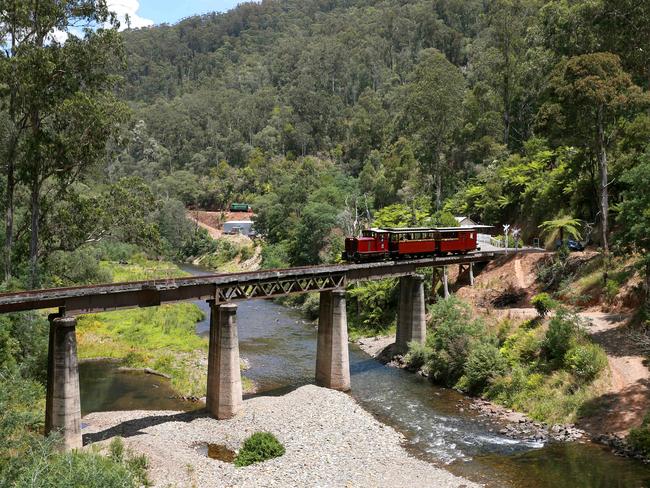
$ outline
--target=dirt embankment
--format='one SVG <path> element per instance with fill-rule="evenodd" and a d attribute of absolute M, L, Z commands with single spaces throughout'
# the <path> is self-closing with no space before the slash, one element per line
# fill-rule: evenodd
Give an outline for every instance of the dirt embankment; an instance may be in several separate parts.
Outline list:
<path fill-rule="evenodd" d="M 602 312 L 585 312 L 580 315 L 589 321 L 588 331 L 594 341 L 601 345 L 607 354 L 609 367 L 611 374 L 611 383 L 607 392 L 589 405 L 586 414 L 579 422 L 581 427 L 593 435 L 604 434 L 626 435 L 630 428 L 640 425 L 646 412 L 650 410 L 650 371 L 647 367 L 647 345 L 628 325 L 630 316 L 623 314 L 610 314 Z"/>
<path fill-rule="evenodd" d="M 608 433 L 625 436 L 630 428 L 640 425 L 646 412 L 650 410 L 650 371 L 646 365 L 648 352 L 650 348 L 650 338 L 645 340 L 628 325 L 633 313 L 621 304 L 630 302 L 628 289 L 634 285 L 627 282 L 617 297 L 619 303 L 615 308 L 622 312 L 616 314 L 600 311 L 603 307 L 597 304 L 591 304 L 589 309 L 578 313 L 588 322 L 587 331 L 595 342 L 601 345 L 607 354 L 611 378 L 611 383 L 606 393 L 586 406 L 584 415 L 577 424 L 594 437 Z M 491 262 L 476 274 L 475 287 L 468 287 L 462 275 L 455 286 L 457 296 L 471 303 L 479 313 L 500 318 L 507 317 L 517 320 L 524 320 L 535 316 L 536 312 L 530 305 L 530 299 L 541 290 L 536 282 L 537 266 L 549 257 L 550 253 L 511 255 Z M 594 256 L 593 251 L 571 255 L 576 262 L 588 263 Z M 604 306 L 612 309 L 612 304 Z M 502 302 L 503 306 L 494 306 Z"/>
<path fill-rule="evenodd" d="M 468 278 L 465 273 L 459 277 L 457 267 L 451 267 L 449 275 L 452 283 L 451 289 L 456 293 L 458 297 L 470 303 L 478 310 L 497 308 L 505 309 L 530 307 L 530 300 L 539 290 L 536 283 L 536 269 L 540 262 L 548 257 L 550 253 L 520 253 L 501 257 L 484 265 L 475 264 L 474 269 L 475 278 L 473 287 L 467 286 Z"/>

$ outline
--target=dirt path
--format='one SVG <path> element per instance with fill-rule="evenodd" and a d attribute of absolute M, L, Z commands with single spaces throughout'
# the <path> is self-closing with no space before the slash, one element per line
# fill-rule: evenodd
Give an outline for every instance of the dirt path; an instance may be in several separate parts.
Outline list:
<path fill-rule="evenodd" d="M 650 406 L 650 371 L 644 364 L 646 357 L 639 344 L 632 339 L 626 329 L 625 325 L 629 317 L 623 315 L 598 312 L 587 312 L 579 314 L 591 323 L 587 330 L 594 340 L 604 348 L 607 354 L 611 375 L 611 384 L 608 391 L 593 404 L 594 413 L 585 417 L 579 426 L 589 432 L 598 433 L 610 432 L 624 434 L 632 427 L 639 425 Z"/>
<path fill-rule="evenodd" d="M 202 222 L 197 220 L 193 217 L 190 215 L 188 215 L 188 218 L 198 225 L 200 227 L 208 231 L 209 235 L 214 239 L 218 239 L 221 237 L 222 233 L 221 231 Z"/>

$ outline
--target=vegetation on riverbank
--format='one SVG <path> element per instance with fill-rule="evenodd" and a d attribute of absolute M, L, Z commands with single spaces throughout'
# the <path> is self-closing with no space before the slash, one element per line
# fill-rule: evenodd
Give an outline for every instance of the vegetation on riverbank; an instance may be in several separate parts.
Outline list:
<path fill-rule="evenodd" d="M 25 487 L 78 486 L 97 486 L 113 488 L 134 488 L 147 485 L 146 474 L 146 458 L 126 453 L 117 441 L 111 444 L 108 454 L 96 449 L 71 453 L 60 453 L 57 447 L 58 437 L 43 438 L 48 327 L 48 322 L 41 314 L 30 312 L 5 315 L 0 316 L 0 440 L 0 486 Z"/>
<path fill-rule="evenodd" d="M 246 439 L 242 447 L 234 461 L 235 466 L 242 467 L 261 462 L 281 456 L 285 454 L 285 448 L 272 433 L 266 432 L 256 432 Z"/>
<path fill-rule="evenodd" d="M 183 396 L 203 397 L 206 393 L 208 340 L 195 334 L 196 323 L 204 318 L 203 312 L 193 303 L 181 303 L 148 308 L 123 310 L 79 316 L 78 324 L 79 358 L 86 359 L 102 357 L 122 359 L 125 366 L 139 368 L 149 368 L 170 376 L 173 387 Z M 130 281 L 189 276 L 173 263 L 147 260 L 136 254 L 134 258 L 121 262 L 101 262 L 102 268 L 110 272 L 116 281 Z M 254 386 L 250 379 L 242 377 L 244 391 L 251 391 Z"/>
<path fill-rule="evenodd" d="M 582 329 L 582 324 L 577 316 L 562 308 L 556 310 L 552 317 L 546 320 L 541 317 L 518 324 L 506 319 L 495 325 L 486 325 L 483 319 L 474 316 L 468 304 L 453 297 L 438 302 L 429 309 L 430 315 L 427 326 L 429 330 L 425 345 L 411 344 L 405 360 L 409 367 L 422 370 L 435 382 L 473 394 L 483 396 L 505 406 L 528 414 L 535 419 L 552 423 L 573 422 L 584 410 L 590 401 L 602 392 L 605 385 L 603 374 L 607 366 L 606 355 L 600 346 L 591 343 Z"/>

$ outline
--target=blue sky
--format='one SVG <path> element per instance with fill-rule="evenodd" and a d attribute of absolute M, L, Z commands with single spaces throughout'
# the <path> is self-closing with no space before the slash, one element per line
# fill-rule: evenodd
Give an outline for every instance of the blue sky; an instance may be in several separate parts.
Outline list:
<path fill-rule="evenodd" d="M 173 24 L 181 19 L 192 15 L 218 11 L 227 11 L 235 6 L 243 0 L 107 0 L 109 7 L 123 19 L 126 13 L 130 17 L 132 27 L 142 27 L 154 24 L 166 23 Z"/>
<path fill-rule="evenodd" d="M 138 14 L 142 17 L 153 20 L 156 24 L 165 22 L 170 23 L 174 23 L 181 19 L 195 14 L 199 14 L 216 11 L 226 11 L 236 6 L 242 0 L 140 0 L 140 7 Z"/>

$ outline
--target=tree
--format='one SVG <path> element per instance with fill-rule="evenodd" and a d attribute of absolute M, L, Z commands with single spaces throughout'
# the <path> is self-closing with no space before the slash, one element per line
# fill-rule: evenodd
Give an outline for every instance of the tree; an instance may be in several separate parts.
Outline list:
<path fill-rule="evenodd" d="M 526 40 L 526 33 L 537 11 L 536 2 L 529 0 L 495 0 L 488 3 L 487 11 L 484 16 L 485 27 L 473 45 L 472 67 L 478 77 L 489 84 L 500 99 L 502 118 L 502 141 L 507 147 L 511 147 L 511 137 L 516 117 L 523 107 L 516 106 L 517 102 L 523 103 L 525 89 L 524 80 L 526 66 L 525 57 L 528 47 Z"/>
<path fill-rule="evenodd" d="M 542 222 L 539 226 L 543 233 L 548 234 L 548 240 L 551 242 L 555 241 L 559 236 L 559 239 L 564 246 L 564 238 L 565 234 L 574 239 L 581 239 L 579 227 L 581 224 L 581 220 L 568 216 L 564 216 L 556 219 Z"/>
<path fill-rule="evenodd" d="M 646 153 L 639 164 L 625 173 L 622 179 L 627 188 L 623 193 L 621 203 L 616 207 L 617 213 L 617 223 L 620 224 L 619 241 L 621 248 L 635 252 L 643 259 L 641 263 L 645 269 L 645 281 L 646 303 L 650 303 L 650 191 L 650 154 Z"/>
<path fill-rule="evenodd" d="M 428 49 L 420 53 L 420 60 L 415 69 L 409 82 L 404 88 L 402 118 L 406 131 L 412 133 L 416 140 L 422 157 L 420 159 L 424 164 L 424 174 L 436 181 L 428 190 L 436 189 L 431 192 L 433 205 L 439 211 L 442 201 L 442 186 L 443 162 L 445 151 L 449 149 L 451 140 L 456 130 L 462 125 L 462 104 L 465 88 L 465 80 L 459 69 L 453 65 L 438 50 Z"/>
<path fill-rule="evenodd" d="M 574 57 L 557 65 L 549 82 L 550 97 L 540 112 L 540 117 L 543 122 L 557 130 L 568 133 L 571 140 L 578 146 L 585 148 L 597 161 L 600 177 L 600 188 L 601 242 L 605 255 L 609 254 L 608 233 L 609 199 L 608 152 L 617 135 L 617 122 L 620 117 L 630 114 L 644 102 L 640 88 L 633 83 L 629 75 L 623 70 L 619 57 L 610 53 L 593 53 Z"/>
<path fill-rule="evenodd" d="M 10 113 L 13 136 L 5 153 L 7 170 L 5 268 L 6 277 L 11 276 L 11 251 L 13 231 L 13 196 L 17 177 L 28 186 L 30 193 L 30 271 L 32 287 L 38 285 L 39 229 L 43 217 L 41 202 L 43 188 L 50 179 L 52 186 L 64 190 L 87 168 L 103 155 L 106 142 L 116 130 L 117 122 L 124 118 L 127 109 L 112 93 L 117 78 L 109 74 L 114 70 L 121 51 L 121 41 L 117 31 L 119 23 L 109 11 L 105 0 L 85 0 L 22 2 L 2 0 L 0 4 L 0 37 L 8 38 L 8 47 L 0 58 L 0 73 L 5 82 L 0 91 L 0 100 Z M 83 37 L 78 37 L 69 29 L 73 26 L 78 29 L 83 28 Z M 67 34 L 67 40 L 61 42 L 59 34 Z"/>

